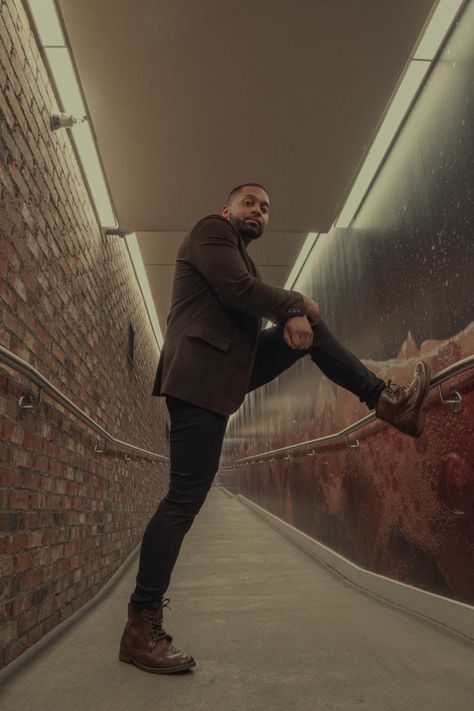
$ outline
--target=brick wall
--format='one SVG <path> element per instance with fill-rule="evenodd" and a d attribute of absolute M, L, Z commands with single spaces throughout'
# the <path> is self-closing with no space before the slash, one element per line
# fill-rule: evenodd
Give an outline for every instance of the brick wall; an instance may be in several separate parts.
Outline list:
<path fill-rule="evenodd" d="M 158 351 L 123 239 L 101 235 L 67 131 L 52 132 L 48 124 L 55 98 L 21 0 L 0 0 L 0 196 L 0 343 L 38 369 L 49 381 L 115 437 L 153 451 L 167 454 L 163 400 L 150 397 Z M 19 409 L 19 396 L 38 392 L 29 379 L 0 364 L 0 665 L 4 666 L 97 593 L 140 540 L 143 529 L 166 488 L 168 474 L 155 463 L 124 460 L 124 451 L 108 445 L 105 455 L 93 450 L 100 439 L 79 421 L 45 395 L 41 404 L 32 410 Z M 128 323 L 135 330 L 135 356 L 133 366 L 127 358 Z"/>

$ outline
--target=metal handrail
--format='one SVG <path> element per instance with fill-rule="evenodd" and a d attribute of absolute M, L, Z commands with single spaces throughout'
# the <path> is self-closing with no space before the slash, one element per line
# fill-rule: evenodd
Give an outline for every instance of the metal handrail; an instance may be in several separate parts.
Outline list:
<path fill-rule="evenodd" d="M 21 396 L 19 406 L 24 409 L 30 409 L 40 404 L 43 390 L 52 398 L 107 441 L 124 448 L 129 449 L 157 460 L 161 463 L 168 462 L 169 458 L 157 453 L 152 452 L 115 438 L 111 435 L 62 393 L 49 381 L 27 362 L 1 345 L 0 346 L 0 362 L 20 372 L 31 379 L 40 389 L 36 403 L 31 403 L 28 396 Z M 105 452 L 106 444 L 102 450 L 95 445 L 95 451 L 99 453 Z M 131 461 L 131 456 L 124 455 L 127 461 Z M 146 461 L 143 456 L 141 461 Z"/>
<path fill-rule="evenodd" d="M 364 427 L 376 419 L 375 412 L 370 414 L 338 432 L 328 435 L 309 440 L 235 460 L 234 464 L 240 466 L 244 466 L 252 461 L 297 450 L 335 441 L 346 436 L 348 446 L 352 448 L 357 448 L 359 444 L 357 440 L 351 444 L 348 439 L 348 435 Z M 452 364 L 440 372 L 431 379 L 430 389 L 437 387 L 440 395 L 441 402 L 450 406 L 454 412 L 459 412 L 461 408 L 462 397 L 458 391 L 453 392 L 450 399 L 445 399 L 441 389 L 441 384 L 450 378 L 467 370 L 474 366 L 474 356 L 470 356 Z M 228 471 L 236 467 L 227 467 Z M 225 466 L 220 469 L 225 472 Z"/>

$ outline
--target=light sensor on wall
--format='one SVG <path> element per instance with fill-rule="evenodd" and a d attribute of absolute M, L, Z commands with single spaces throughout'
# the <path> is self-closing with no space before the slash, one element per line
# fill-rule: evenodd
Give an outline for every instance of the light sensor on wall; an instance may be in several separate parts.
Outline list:
<path fill-rule="evenodd" d="M 76 123 L 82 123 L 87 120 L 87 116 L 77 118 L 72 115 L 69 115 L 65 113 L 60 113 L 56 114 L 52 114 L 51 119 L 51 127 L 53 130 L 57 130 L 61 128 L 65 128 L 69 129 L 73 127 Z"/>

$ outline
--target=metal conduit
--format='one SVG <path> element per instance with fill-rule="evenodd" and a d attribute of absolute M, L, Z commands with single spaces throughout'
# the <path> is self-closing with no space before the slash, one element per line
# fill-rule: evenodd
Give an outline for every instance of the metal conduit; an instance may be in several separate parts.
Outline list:
<path fill-rule="evenodd" d="M 43 391 L 99 435 L 105 440 L 119 446 L 138 453 L 142 455 L 142 461 L 146 461 L 145 456 L 156 460 L 160 463 L 168 462 L 169 458 L 157 453 L 152 452 L 115 438 L 111 435 L 63 394 L 49 381 L 27 362 L 4 347 L 0 345 L 0 363 L 4 364 L 26 376 L 39 387 L 38 399 L 32 403 L 29 397 L 24 395 L 19 399 L 19 406 L 24 409 L 32 409 L 40 404 Z M 99 453 L 105 452 L 106 446 L 99 448 L 96 444 L 95 451 Z M 131 460 L 131 455 L 124 455 L 127 461 Z"/>
<path fill-rule="evenodd" d="M 289 459 L 289 453 L 297 450 L 328 443 L 344 437 L 347 439 L 347 445 L 352 448 L 358 448 L 360 443 L 356 440 L 352 443 L 349 442 L 348 435 L 364 427 L 376 419 L 375 412 L 370 414 L 338 432 L 325 436 L 297 443 L 236 460 L 234 464 L 240 467 L 262 459 L 283 454 L 287 454 Z M 460 393 L 456 391 L 452 393 L 449 399 L 445 399 L 441 388 L 441 384 L 455 375 L 459 374 L 473 367 L 474 365 L 474 356 L 470 356 L 450 365 L 432 378 L 431 382 L 430 389 L 437 387 L 439 392 L 440 399 L 443 404 L 450 406 L 453 411 L 457 413 L 461 410 L 462 397 Z M 227 467 L 223 466 L 220 471 L 231 471 L 237 467 Z M 313 451 L 308 454 L 314 454 Z"/>

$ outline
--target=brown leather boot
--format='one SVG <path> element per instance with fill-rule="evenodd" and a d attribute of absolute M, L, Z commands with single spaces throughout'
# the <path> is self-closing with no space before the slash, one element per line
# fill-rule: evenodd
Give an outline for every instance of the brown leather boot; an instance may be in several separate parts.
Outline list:
<path fill-rule="evenodd" d="M 375 409 L 375 413 L 378 418 L 387 422 L 405 434 L 418 438 L 422 433 L 426 415 L 423 409 L 430 387 L 430 377 L 429 366 L 423 361 L 419 361 L 416 366 L 413 380 L 409 386 L 401 386 L 391 385 L 391 380 L 382 392 Z"/>
<path fill-rule="evenodd" d="M 124 662 L 133 664 L 144 671 L 152 673 L 175 673 L 194 667 L 196 663 L 193 657 L 183 654 L 171 644 L 173 638 L 163 629 L 163 606 L 168 606 L 169 599 L 165 599 L 161 608 L 136 611 L 130 602 L 128 606 L 128 619 L 121 639 L 119 659 Z"/>

